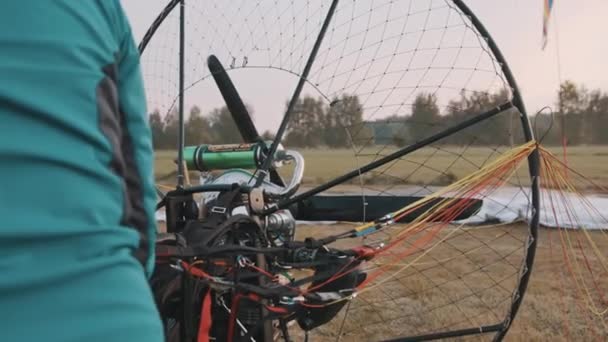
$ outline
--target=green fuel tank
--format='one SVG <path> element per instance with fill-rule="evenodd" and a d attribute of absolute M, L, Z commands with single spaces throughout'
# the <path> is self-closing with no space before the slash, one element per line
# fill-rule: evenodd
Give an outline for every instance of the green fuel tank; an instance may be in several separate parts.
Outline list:
<path fill-rule="evenodd" d="M 267 149 L 265 143 L 244 143 L 242 144 L 208 145 L 189 146 L 184 148 L 184 159 L 189 169 L 201 171 L 220 170 L 233 169 L 237 168 L 244 169 L 255 169 L 261 166 L 265 158 L 264 151 Z"/>

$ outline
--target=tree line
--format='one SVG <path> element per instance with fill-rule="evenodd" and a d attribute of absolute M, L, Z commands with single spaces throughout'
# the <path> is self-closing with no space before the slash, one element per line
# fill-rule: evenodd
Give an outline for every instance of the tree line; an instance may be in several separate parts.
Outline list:
<path fill-rule="evenodd" d="M 329 102 L 325 99 L 306 96 L 297 101 L 283 142 L 286 146 L 313 148 L 325 147 L 334 148 L 346 148 L 354 145 L 363 146 L 375 144 L 405 146 L 413 143 L 469 118 L 476 116 L 506 102 L 511 95 L 504 90 L 494 94 L 481 92 L 461 93 L 460 98 L 452 100 L 442 110 L 435 95 L 431 93 L 419 92 L 413 101 L 408 115 L 397 115 L 373 121 L 364 121 L 364 109 L 358 97 L 346 94 Z M 563 136 L 567 137 L 568 144 L 608 144 L 608 95 L 598 89 L 590 90 L 569 80 L 560 85 L 553 113 L 543 112 L 529 117 L 537 136 L 547 145 L 561 144 Z M 243 142 L 227 107 L 217 108 L 204 115 L 197 105 L 190 109 L 185 126 L 185 145 L 232 143 Z M 442 144 L 505 145 L 522 142 L 523 132 L 518 113 L 512 110 L 506 113 L 502 113 L 441 140 Z M 163 117 L 157 109 L 149 117 L 155 149 L 174 149 L 177 142 L 178 128 L 177 111 L 173 110 Z M 266 140 L 272 140 L 273 134 L 267 130 L 262 136 Z"/>
<path fill-rule="evenodd" d="M 376 121 L 376 134 L 375 144 L 387 144 L 392 143 L 397 146 L 404 146 L 412 144 L 455 125 L 486 112 L 508 101 L 509 95 L 507 90 L 496 93 L 472 92 L 460 92 L 460 98 L 451 100 L 442 110 L 438 104 L 438 99 L 434 94 L 422 92 L 417 95 L 411 105 L 411 115 L 395 116 Z M 443 138 L 437 143 L 453 145 L 507 145 L 519 140 L 523 135 L 523 131 L 515 129 L 521 127 L 513 110 L 499 114 Z"/>
<path fill-rule="evenodd" d="M 570 81 L 565 81 L 560 86 L 552 114 L 548 113 L 539 114 L 537 118 L 533 118 L 532 122 L 536 122 L 539 135 L 544 134 L 543 144 L 561 144 L 564 137 L 569 145 L 608 144 L 608 94 L 598 89 L 589 90 L 584 85 L 580 85 Z"/>
<path fill-rule="evenodd" d="M 363 118 L 363 108 L 358 97 L 345 94 L 338 98 L 334 98 L 329 104 L 325 99 L 306 96 L 298 101 L 294 109 L 292 118 L 289 124 L 289 129 L 284 140 L 286 146 L 314 148 L 326 146 L 332 148 L 344 148 L 373 140 L 373 134 Z"/>
<path fill-rule="evenodd" d="M 185 145 L 212 144 L 238 143 L 243 141 L 227 107 L 217 108 L 204 115 L 199 106 L 193 106 L 190 110 L 185 121 Z M 179 125 L 177 109 L 173 109 L 168 114 L 163 117 L 157 109 L 149 115 L 149 121 L 152 132 L 153 142 L 154 149 L 173 149 L 177 146 Z"/>
<path fill-rule="evenodd" d="M 371 135 L 363 120 L 363 110 L 358 97 L 344 95 L 328 104 L 324 99 L 307 96 L 299 99 L 295 106 L 287 133 L 283 141 L 286 146 L 299 147 L 316 147 L 325 146 L 336 148 L 351 146 L 353 141 L 363 139 L 372 140 Z M 210 144 L 241 143 L 242 139 L 227 107 L 216 108 L 204 116 L 198 106 L 192 106 L 185 122 L 185 145 Z M 164 118 L 157 109 L 148 117 L 153 136 L 153 144 L 155 149 L 174 149 L 177 143 L 179 123 L 177 109 L 172 109 Z M 271 140 L 275 137 L 272 132 L 266 131 L 262 135 L 263 140 Z M 254 113 L 250 107 L 249 112 Z"/>
<path fill-rule="evenodd" d="M 564 138 L 569 145 L 594 144 L 608 144 L 608 94 L 599 89 L 589 90 L 584 85 L 578 85 L 571 81 L 566 81 L 561 84 L 556 96 L 555 104 L 546 110 L 530 115 L 529 119 L 536 136 L 545 145 L 563 144 Z M 406 146 L 465 120 L 474 117 L 508 101 L 510 94 L 505 90 L 497 93 L 461 92 L 460 98 L 449 101 L 448 105 L 441 112 L 436 96 L 431 93 L 418 93 L 411 106 L 411 114 L 406 116 L 395 116 L 368 123 L 373 127 L 376 144 L 393 144 L 399 146 Z M 522 142 L 524 134 L 519 113 L 514 110 L 509 110 L 443 139 L 438 143 L 460 145 L 464 144 L 477 145 L 509 145 Z"/>

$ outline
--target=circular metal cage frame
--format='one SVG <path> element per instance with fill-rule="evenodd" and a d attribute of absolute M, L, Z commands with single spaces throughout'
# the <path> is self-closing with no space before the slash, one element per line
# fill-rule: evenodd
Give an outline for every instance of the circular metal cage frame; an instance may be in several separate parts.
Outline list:
<path fill-rule="evenodd" d="M 296 196 L 282 203 L 282 207 L 314 195 L 400 157 L 408 154 L 470 126 L 483 121 L 509 109 L 516 109 L 519 113 L 525 141 L 535 140 L 534 134 L 518 86 L 505 58 L 490 34 L 470 8 L 461 0 L 452 0 L 453 5 L 466 15 L 475 29 L 486 41 L 490 51 L 498 62 L 512 93 L 512 99 L 508 102 L 431 136 L 374 162 Z M 538 235 L 540 198 L 539 179 L 539 154 L 536 149 L 528 158 L 529 173 L 531 180 L 531 213 L 529 221 L 529 230 L 525 248 L 523 264 L 520 269 L 519 282 L 512 295 L 510 308 L 504 320 L 492 325 L 440 332 L 427 335 L 422 335 L 397 338 L 391 341 L 421 341 L 480 334 L 495 333 L 494 340 L 501 341 L 507 333 L 522 303 L 530 278 L 534 262 Z M 181 127 L 179 142 L 183 146 L 184 81 L 185 17 L 185 0 L 170 0 L 166 6 L 150 26 L 139 45 L 139 50 L 142 55 L 146 51 L 146 47 L 166 18 L 179 6 L 180 14 L 179 44 L 180 48 L 179 54 L 180 58 L 179 72 L 178 111 Z M 325 28 L 322 28 L 309 59 L 307 63 L 311 63 L 315 60 L 316 51 L 323 38 Z M 323 26 L 327 26 L 331 20 L 332 13 L 339 0 L 333 0 Z M 298 76 L 300 80 L 298 88 L 306 82 L 307 73 L 305 68 L 304 72 Z M 178 163 L 178 184 L 183 176 L 183 163 Z M 283 119 L 280 131 L 289 122 L 289 109 Z M 274 142 L 273 147 L 278 144 L 282 134 L 278 133 Z M 296 89 L 293 100 L 298 98 L 300 89 Z M 178 148 L 178 153 L 181 160 L 182 149 Z"/>

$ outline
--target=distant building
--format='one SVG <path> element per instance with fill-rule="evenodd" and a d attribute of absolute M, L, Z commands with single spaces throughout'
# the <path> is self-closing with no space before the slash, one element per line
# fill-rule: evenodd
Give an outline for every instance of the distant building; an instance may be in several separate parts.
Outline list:
<path fill-rule="evenodd" d="M 402 141 L 408 141 L 410 136 L 409 127 L 407 123 L 402 119 L 384 119 L 386 120 L 370 121 L 365 123 L 372 133 L 374 144 L 385 145 L 395 143 L 396 139 L 402 139 Z"/>

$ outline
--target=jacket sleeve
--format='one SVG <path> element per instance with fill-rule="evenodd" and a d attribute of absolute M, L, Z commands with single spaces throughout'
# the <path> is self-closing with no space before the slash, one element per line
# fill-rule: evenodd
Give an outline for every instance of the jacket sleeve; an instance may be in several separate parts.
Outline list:
<path fill-rule="evenodd" d="M 117 57 L 118 67 L 118 79 L 119 105 L 122 113 L 123 127 L 123 150 L 127 172 L 127 188 L 131 203 L 135 211 L 139 211 L 139 220 L 136 228 L 140 231 L 141 239 L 140 249 L 144 250 L 145 266 L 148 276 L 152 275 L 154 264 L 155 239 L 156 231 L 155 208 L 156 194 L 154 186 L 154 161 L 151 132 L 148 122 L 145 94 L 140 66 L 140 55 L 135 43 L 129 23 L 120 4 L 117 0 L 120 50 Z"/>

